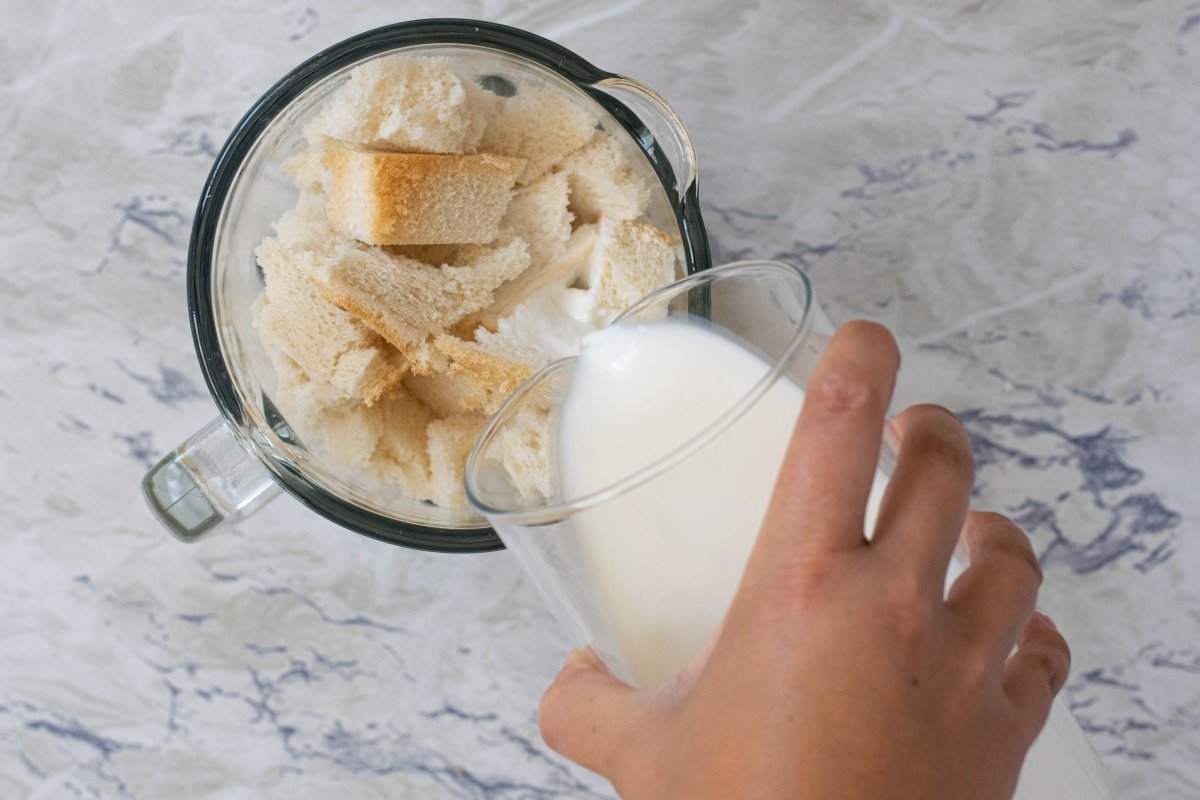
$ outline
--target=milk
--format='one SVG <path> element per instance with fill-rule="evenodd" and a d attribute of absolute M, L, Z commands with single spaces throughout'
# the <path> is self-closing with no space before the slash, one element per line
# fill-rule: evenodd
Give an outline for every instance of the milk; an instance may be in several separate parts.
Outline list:
<path fill-rule="evenodd" d="M 576 498 L 603 490 L 624 479 L 634 484 L 579 513 L 572 522 L 574 557 L 581 561 L 595 598 L 593 629 L 609 632 L 592 643 L 618 675 L 640 686 L 664 681 L 695 657 L 713 638 L 732 599 L 764 515 L 805 394 L 788 378 L 780 377 L 742 412 L 726 413 L 750 394 L 768 372 L 768 363 L 725 336 L 699 324 L 669 321 L 650 325 L 619 324 L 587 337 L 559 416 L 557 459 L 563 497 Z M 1026 761 L 1016 796 L 1020 800 L 1066 800 L 1113 797 L 1094 752 L 1065 706 L 1056 701 L 1051 718 Z M 887 478 L 877 470 L 867 509 L 867 531 L 872 530 Z M 649 467 L 654 476 L 640 482 L 629 477 Z M 795 536 L 805 536 L 805 520 L 797 520 Z M 717 428 L 697 444 L 694 439 L 716 423 Z M 955 564 L 950 581 L 962 568 Z"/>

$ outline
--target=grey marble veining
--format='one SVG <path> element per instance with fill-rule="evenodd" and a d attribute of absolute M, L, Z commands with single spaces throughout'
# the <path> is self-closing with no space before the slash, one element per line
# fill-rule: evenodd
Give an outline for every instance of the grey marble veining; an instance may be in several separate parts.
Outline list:
<path fill-rule="evenodd" d="M 191 349 L 183 289 L 185 246 L 203 179 L 230 128 L 267 86 L 308 55 L 353 33 L 400 19 L 440 15 L 482 17 L 554 37 L 604 68 L 636 76 L 669 97 L 699 147 L 704 213 L 718 260 L 773 256 L 806 266 L 831 317 L 880 319 L 896 332 L 906 356 L 896 406 L 932 399 L 961 413 L 979 462 L 977 505 L 1008 512 L 1030 532 L 1047 570 L 1042 603 L 1071 640 L 1075 659 L 1067 696 L 1126 798 L 1200 798 L 1200 496 L 1195 489 L 1200 443 L 1200 2 L 943 2 L 866 0 L 753 3 L 304 2 L 175 4 L 7 0 L 0 12 L 0 568 L 0 797 L 233 798 L 283 797 L 610 798 L 606 783 L 552 755 L 537 737 L 535 705 L 566 644 L 506 553 L 454 558 L 400 550 L 344 533 L 283 497 L 226 535 L 184 548 L 156 529 L 137 492 L 143 469 L 214 415 Z"/>

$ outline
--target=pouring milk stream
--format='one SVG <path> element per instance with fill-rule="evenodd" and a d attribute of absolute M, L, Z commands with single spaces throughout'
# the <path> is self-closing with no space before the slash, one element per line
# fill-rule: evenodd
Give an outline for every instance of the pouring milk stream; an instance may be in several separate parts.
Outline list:
<path fill-rule="evenodd" d="M 782 375 L 723 430 L 671 468 L 578 514 L 574 521 L 577 557 L 581 559 L 627 680 L 644 686 L 665 679 L 689 661 L 711 638 L 729 606 L 763 518 L 804 394 L 802 388 Z M 676 451 L 748 395 L 769 370 L 766 362 L 730 338 L 693 322 L 671 320 L 650 324 L 621 323 L 587 336 L 559 415 L 557 459 L 563 497 L 576 498 L 602 489 Z M 1114 797 L 1104 771 L 1082 730 L 1060 699 L 1054 703 L 1048 723 L 1026 758 L 1015 797 L 1019 800 L 1089 800 Z M 887 477 L 877 470 L 867 511 L 867 531 L 872 530 Z M 711 483 L 713 473 L 732 476 L 714 498 Z M 951 567 L 948 583 L 964 569 L 957 561 Z"/>

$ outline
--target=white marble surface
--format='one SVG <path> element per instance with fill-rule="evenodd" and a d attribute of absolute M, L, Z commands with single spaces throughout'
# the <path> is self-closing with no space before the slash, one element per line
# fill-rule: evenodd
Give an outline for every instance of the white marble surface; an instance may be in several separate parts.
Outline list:
<path fill-rule="evenodd" d="M 553 37 L 605 68 L 642 78 L 674 102 L 698 142 L 706 216 L 717 255 L 778 257 L 806 264 L 834 318 L 873 317 L 893 327 L 906 354 L 899 401 L 936 400 L 962 412 L 980 458 L 979 505 L 1007 511 L 1026 525 L 1046 563 L 1044 605 L 1072 641 L 1076 660 L 1067 695 L 1127 799 L 1200 798 L 1200 502 L 1196 488 L 1200 412 L 1200 2 L 1181 0 L 719 2 L 315 2 L 170 4 L 139 1 L 3 0 L 0 16 L 0 608 L 0 798 L 578 798 L 611 796 L 605 783 L 557 758 L 538 740 L 534 708 L 562 653 L 563 640 L 506 553 L 457 558 L 401 550 L 344 533 L 283 497 L 227 535 L 186 548 L 156 529 L 137 492 L 143 469 L 214 414 L 195 362 L 185 316 L 184 257 L 193 208 L 216 150 L 242 112 L 295 62 L 352 33 L 400 19 L 447 14 L 499 20 Z"/>

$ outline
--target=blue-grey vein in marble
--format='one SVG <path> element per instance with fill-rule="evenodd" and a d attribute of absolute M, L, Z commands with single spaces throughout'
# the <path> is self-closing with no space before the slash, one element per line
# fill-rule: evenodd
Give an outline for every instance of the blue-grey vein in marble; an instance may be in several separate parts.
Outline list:
<path fill-rule="evenodd" d="M 719 260 L 772 256 L 805 265 L 834 318 L 874 317 L 894 329 L 906 355 L 896 406 L 932 399 L 961 413 L 979 462 L 976 504 L 1012 514 L 1030 533 L 1048 573 L 1042 602 L 1073 643 L 1075 663 L 1066 694 L 1127 799 L 1200 798 L 1200 388 L 1200 1 L 947 2 L 856 0 L 785 2 L 392 2 L 171 3 L 5 0 L 0 27 L 0 484 L 0 798 L 611 798 L 607 783 L 553 755 L 538 738 L 534 710 L 566 644 L 506 553 L 456 558 L 407 551 L 351 536 L 282 498 L 225 535 L 189 548 L 169 540 L 152 522 L 136 489 L 144 468 L 215 414 L 191 351 L 183 289 L 185 245 L 204 176 L 231 126 L 266 88 L 301 59 L 349 34 L 392 21 L 440 14 L 494 19 L 554 37 L 603 67 L 642 78 L 673 101 L 698 142 L 705 215 Z"/>

